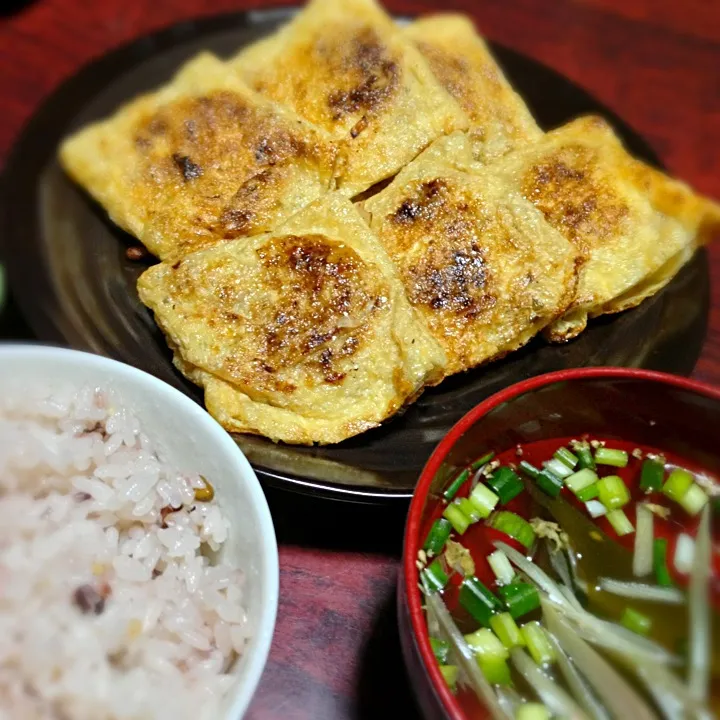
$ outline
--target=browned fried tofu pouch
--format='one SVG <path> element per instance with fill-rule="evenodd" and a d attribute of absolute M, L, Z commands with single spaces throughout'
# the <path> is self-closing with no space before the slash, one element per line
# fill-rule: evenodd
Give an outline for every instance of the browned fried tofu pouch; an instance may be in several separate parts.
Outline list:
<path fill-rule="evenodd" d="M 261 434 L 276 440 L 302 444 L 338 442 L 380 424 L 442 375 L 446 360 L 443 352 L 413 312 L 389 257 L 351 202 L 334 193 L 310 205 L 272 233 L 220 245 L 148 269 L 137 284 L 142 301 L 152 309 L 174 352 L 177 367 L 204 389 L 207 409 L 227 430 Z"/>
<path fill-rule="evenodd" d="M 232 62 L 242 76 L 255 90 L 290 107 L 302 117 L 327 131 L 340 144 L 343 166 L 339 172 L 338 190 L 346 196 L 354 196 L 377 182 L 393 175 L 440 135 L 467 127 L 468 119 L 457 103 L 435 78 L 423 56 L 374 0 L 312 0 L 293 20 L 273 35 L 242 51 Z"/>
<path fill-rule="evenodd" d="M 294 113 L 251 91 L 227 65 L 206 52 L 188 63 L 166 87 L 132 101 L 108 119 L 84 128 L 64 142 L 59 155 L 66 171 L 106 208 L 112 220 L 142 241 L 151 252 L 162 258 L 178 256 L 217 243 L 269 231 L 306 205 L 330 190 L 334 181 L 335 149 L 327 134 L 297 117 Z"/>
<path fill-rule="evenodd" d="M 521 97 L 514 91 L 483 40 L 467 17 L 456 14 L 438 14 L 419 19 L 403 29 L 405 36 L 415 44 L 428 62 L 433 73 L 442 85 L 458 102 L 468 117 L 470 124 L 469 134 L 475 161 L 489 163 L 511 150 L 537 140 L 543 135 Z"/>
<path fill-rule="evenodd" d="M 720 206 L 696 194 L 686 185 L 630 157 L 605 120 L 586 116 L 549 133 L 540 141 L 508 155 L 491 167 L 498 181 L 514 192 L 519 192 L 541 212 L 547 223 L 575 245 L 583 261 L 576 294 L 567 313 L 549 328 L 548 335 L 555 340 L 569 339 L 585 329 L 587 318 L 634 307 L 668 283 L 699 247 L 710 241 L 720 230 Z"/>
<path fill-rule="evenodd" d="M 575 294 L 577 252 L 573 244 L 546 222 L 540 211 L 491 172 L 472 174 L 457 169 L 471 154 L 466 135 L 459 133 L 439 140 L 402 171 L 388 187 L 364 203 L 364 209 L 371 214 L 371 225 L 398 269 L 409 301 L 447 355 L 446 375 L 469 369 L 516 349 L 565 311 Z"/>

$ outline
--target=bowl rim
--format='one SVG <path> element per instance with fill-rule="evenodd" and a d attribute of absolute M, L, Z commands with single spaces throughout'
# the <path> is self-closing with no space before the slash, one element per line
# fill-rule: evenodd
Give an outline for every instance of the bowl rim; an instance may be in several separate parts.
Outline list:
<path fill-rule="evenodd" d="M 419 573 L 416 563 L 417 553 L 420 547 L 420 534 L 423 505 L 434 476 L 456 442 L 471 426 L 496 407 L 530 391 L 564 381 L 604 378 L 623 378 L 658 383 L 678 388 L 702 395 L 720 403 L 720 388 L 703 382 L 667 373 L 633 368 L 611 367 L 594 367 L 562 370 L 544 374 L 524 380 L 504 388 L 486 399 L 466 413 L 448 432 L 438 444 L 421 472 L 410 506 L 405 529 L 402 568 L 404 587 L 414 643 L 418 649 L 424 670 L 429 677 L 431 686 L 446 716 L 454 720 L 467 720 L 467 716 L 445 682 L 437 666 L 430 644 L 418 589 Z"/>
<path fill-rule="evenodd" d="M 187 414 L 189 422 L 205 426 L 212 439 L 236 464 L 248 489 L 257 518 L 261 537 L 259 551 L 262 559 L 263 575 L 263 599 L 256 628 L 253 637 L 254 642 L 253 655 L 246 660 L 243 680 L 237 689 L 228 690 L 228 710 L 224 715 L 228 720 L 243 717 L 254 695 L 266 665 L 275 628 L 279 596 L 279 555 L 274 525 L 267 501 L 257 476 L 244 454 L 226 431 L 210 415 L 206 410 L 180 391 L 147 372 L 113 359 L 87 352 L 38 343 L 0 343 L 0 360 L 13 357 L 29 357 L 46 358 L 48 362 L 58 359 L 101 369 L 111 377 L 122 378 L 145 387 L 161 401 L 168 400 Z"/>

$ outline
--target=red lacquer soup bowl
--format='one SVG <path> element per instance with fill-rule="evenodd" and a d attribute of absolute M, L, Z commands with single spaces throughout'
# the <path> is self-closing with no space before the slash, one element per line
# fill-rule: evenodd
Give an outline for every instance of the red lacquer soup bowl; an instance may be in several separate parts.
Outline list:
<path fill-rule="evenodd" d="M 720 472 L 720 389 L 671 375 L 623 368 L 591 368 L 564 371 L 543 375 L 514 385 L 492 396 L 465 415 L 439 444 L 422 472 L 411 504 L 405 533 L 403 567 L 399 582 L 399 619 L 404 655 L 419 704 L 426 719 L 451 718 L 455 720 L 488 716 L 481 706 L 470 713 L 449 690 L 438 668 L 430 645 L 419 586 L 418 553 L 422 547 L 433 515 L 437 515 L 442 493 L 461 470 L 489 451 L 500 454 L 522 445 L 587 434 L 658 449 L 665 453 L 681 457 L 690 464 L 717 476 Z"/>

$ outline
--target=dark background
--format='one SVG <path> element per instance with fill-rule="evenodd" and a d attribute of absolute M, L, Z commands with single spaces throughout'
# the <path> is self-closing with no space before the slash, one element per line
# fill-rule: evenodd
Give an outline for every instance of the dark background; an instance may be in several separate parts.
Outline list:
<path fill-rule="evenodd" d="M 417 715 L 405 677 L 396 631 L 394 590 L 399 563 L 405 508 L 375 509 L 330 504 L 271 492 L 269 498 L 280 544 L 281 594 L 277 628 L 268 666 L 248 716 L 252 720 L 315 720 L 354 718 L 413 718 Z M 403 14 L 455 9 L 472 14 L 486 37 L 540 60 L 589 90 L 649 140 L 666 166 L 705 193 L 720 198 L 720 2 L 709 0 L 465 0 L 449 2 L 387 0 L 388 9 Z M 207 0 L 40 0 L 25 4 L 0 0 L 0 163 L 4 160 L 15 136 L 44 96 L 87 61 L 137 36 L 185 19 L 209 13 Z M 694 377 L 720 384 L 720 245 L 710 249 L 713 289 L 710 330 Z M 30 337 L 11 304 L 0 317 L 0 337 Z M 287 2 L 214 0 L 212 12 L 236 11 L 249 7 L 281 5 Z"/>

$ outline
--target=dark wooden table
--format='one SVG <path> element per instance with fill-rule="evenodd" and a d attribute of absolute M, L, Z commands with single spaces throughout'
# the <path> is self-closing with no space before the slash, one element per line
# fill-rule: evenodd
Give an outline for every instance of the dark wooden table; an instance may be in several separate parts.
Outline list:
<path fill-rule="evenodd" d="M 249 715 L 252 720 L 312 720 L 417 716 L 404 671 L 397 637 L 394 602 L 405 506 L 382 510 L 342 506 L 272 493 L 269 497 L 280 544 L 281 594 L 277 628 L 269 662 Z M 720 1 L 708 0 L 454 0 L 453 8 L 474 15 L 482 31 L 490 38 L 542 61 L 590 90 L 648 139 L 668 167 L 706 193 L 720 198 Z M 288 1 L 236 0 L 83 0 L 38 0 L 12 12 L 21 0 L 0 1 L 0 82 L 0 163 L 23 124 L 48 92 L 90 59 L 141 34 L 187 18 L 257 5 L 282 5 Z M 711 328 L 694 376 L 720 384 L 720 245 L 710 250 L 714 280 Z M 435 0 L 388 0 L 388 7 L 403 14 L 450 7 Z M 2 335 L 20 337 L 25 331 L 10 310 Z"/>

